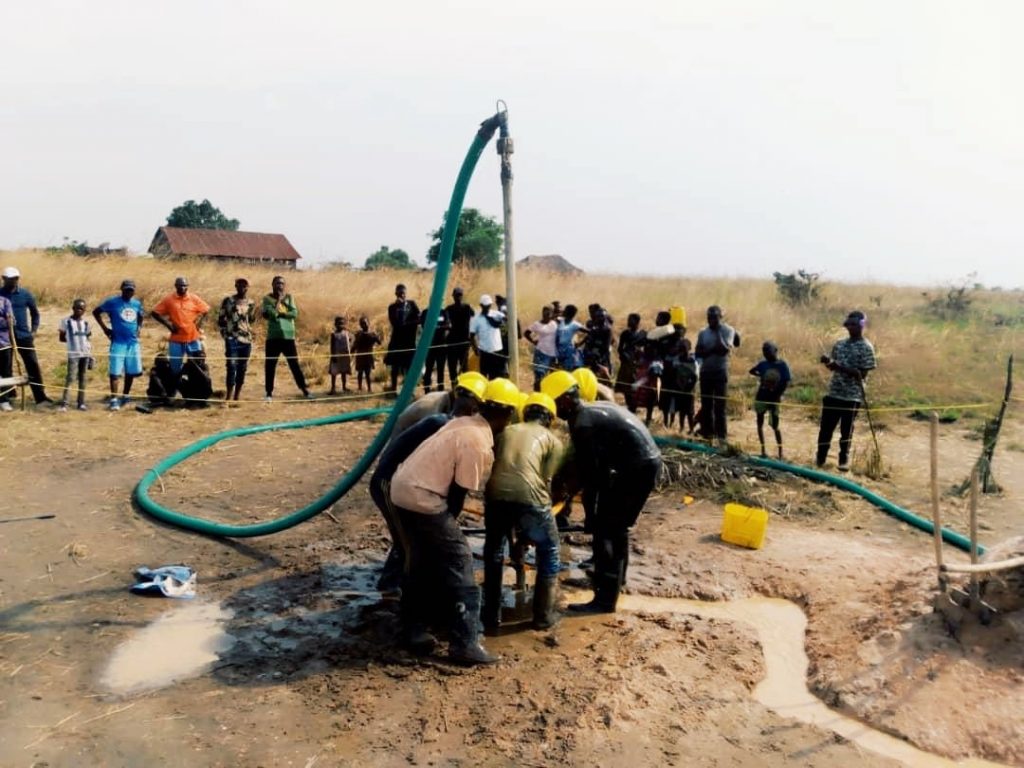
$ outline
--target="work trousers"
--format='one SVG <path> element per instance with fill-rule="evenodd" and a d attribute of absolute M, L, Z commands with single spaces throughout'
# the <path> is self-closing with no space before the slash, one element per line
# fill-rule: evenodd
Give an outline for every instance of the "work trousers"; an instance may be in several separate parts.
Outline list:
<path fill-rule="evenodd" d="M 72 383 L 77 377 L 78 394 L 76 403 L 80 406 L 85 404 L 85 397 L 86 381 L 89 359 L 85 357 L 68 358 L 67 363 L 67 371 L 61 401 L 62 405 L 69 405 L 68 399 Z"/>
<path fill-rule="evenodd" d="M 400 608 L 403 623 L 406 629 L 416 626 L 427 626 L 434 622 L 430 611 L 435 605 L 447 612 L 449 621 L 454 627 L 459 603 L 475 606 L 476 615 L 470 618 L 470 624 L 479 630 L 479 590 L 474 579 L 472 551 L 455 518 L 447 512 L 436 514 L 424 514 L 396 507 L 398 518 L 409 543 L 409 560 L 403 580 Z M 434 598 L 433 588 L 441 589 L 440 601 Z"/>
<path fill-rule="evenodd" d="M 724 373 L 720 374 L 706 374 L 702 371 L 700 375 L 699 383 L 701 402 L 701 423 L 700 428 L 703 437 L 708 438 L 714 437 L 724 441 L 727 437 L 726 399 L 728 380 L 728 375 Z"/>
<path fill-rule="evenodd" d="M 305 394 L 308 390 L 306 382 L 298 360 L 296 344 L 294 339 L 267 338 L 265 344 L 265 390 L 268 397 L 273 394 L 277 363 L 279 356 L 284 355 L 286 361 L 298 388 Z"/>
<path fill-rule="evenodd" d="M 629 528 L 633 526 L 656 483 L 661 467 L 660 458 L 637 465 L 621 468 L 608 478 L 602 478 L 604 484 L 597 489 L 593 511 L 588 516 L 593 533 L 592 550 L 594 561 L 595 584 L 614 581 L 620 585 L 625 582 L 629 552 Z"/>
<path fill-rule="evenodd" d="M 391 537 L 391 546 L 378 580 L 377 588 L 382 591 L 391 591 L 401 586 L 409 560 L 407 554 L 409 548 L 408 537 L 404 530 L 396 509 L 390 499 L 390 477 L 379 476 L 375 474 L 370 478 L 369 489 L 371 497 L 385 521 Z"/>
<path fill-rule="evenodd" d="M 461 342 L 453 342 L 449 341 L 446 353 L 449 377 L 449 380 L 454 384 L 459 374 L 468 371 L 468 354 L 470 347 L 469 341 Z"/>
<path fill-rule="evenodd" d="M 817 447 L 816 462 L 818 466 L 824 465 L 831 447 L 832 438 L 837 424 L 840 429 L 839 452 L 839 463 L 844 464 L 849 460 L 854 428 L 854 421 L 860 406 L 858 401 L 841 399 L 826 395 L 823 400 Z"/>
<path fill-rule="evenodd" d="M 226 396 L 230 396 L 236 387 L 240 390 L 244 383 L 253 344 L 228 337 L 225 341 L 226 371 Z"/>
<path fill-rule="evenodd" d="M 0 346 L 0 378 L 13 378 L 13 348 L 10 346 Z M 11 386 L 9 387 L 0 387 L 0 402 L 4 402 L 13 399 L 15 392 L 15 388 Z"/>
<path fill-rule="evenodd" d="M 498 353 L 479 351 L 480 365 L 480 371 L 486 378 L 491 379 L 507 376 L 507 358 Z"/>
<path fill-rule="evenodd" d="M 16 338 L 18 352 L 24 365 L 24 371 L 29 380 L 30 387 L 36 404 L 48 401 L 42 381 L 42 375 L 32 336 L 24 338 Z"/>

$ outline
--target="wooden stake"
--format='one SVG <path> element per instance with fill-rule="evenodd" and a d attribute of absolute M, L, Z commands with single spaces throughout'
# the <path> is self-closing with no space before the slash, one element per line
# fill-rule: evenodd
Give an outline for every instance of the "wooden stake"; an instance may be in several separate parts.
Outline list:
<path fill-rule="evenodd" d="M 977 521 L 979 482 L 979 471 L 976 466 L 971 475 L 970 498 L 970 552 L 971 564 L 975 566 L 978 562 Z M 976 573 L 970 573 L 970 610 L 975 613 L 979 609 L 980 599 L 978 577 Z"/>
<path fill-rule="evenodd" d="M 939 504 L 938 477 L 938 457 L 937 453 L 938 435 L 938 413 L 933 411 L 930 417 L 930 477 L 932 516 L 934 529 L 933 534 L 936 560 L 938 571 L 938 584 L 940 592 L 946 592 L 947 579 L 942 569 L 943 564 L 942 547 L 942 527 L 941 512 Z"/>

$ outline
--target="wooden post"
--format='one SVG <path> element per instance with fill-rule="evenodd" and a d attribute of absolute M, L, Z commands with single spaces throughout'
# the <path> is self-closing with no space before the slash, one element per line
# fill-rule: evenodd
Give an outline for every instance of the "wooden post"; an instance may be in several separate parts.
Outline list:
<path fill-rule="evenodd" d="M 985 493 L 998 493 L 1002 490 L 994 479 L 991 469 L 994 453 L 1003 421 L 1012 394 L 1013 354 L 1008 357 L 1006 381 L 1003 400 L 996 418 L 985 423 L 982 453 L 976 463 L 975 467 L 980 473 L 981 490 Z M 958 493 L 962 495 L 970 485 L 971 481 L 968 477 L 958 488 Z"/>
<path fill-rule="evenodd" d="M 940 592 L 945 592 L 947 587 L 947 579 L 943 570 L 942 541 L 942 525 L 938 486 L 938 457 L 937 453 L 938 437 L 938 414 L 933 411 L 930 417 L 930 477 L 932 516 L 934 529 L 933 534 L 936 560 L 938 571 L 938 585 Z"/>
<path fill-rule="evenodd" d="M 979 483 L 979 471 L 976 467 L 971 473 L 970 500 L 970 557 L 972 566 L 978 563 L 977 520 Z M 971 612 L 977 612 L 980 606 L 980 598 L 978 577 L 976 573 L 970 573 L 970 608 Z"/>

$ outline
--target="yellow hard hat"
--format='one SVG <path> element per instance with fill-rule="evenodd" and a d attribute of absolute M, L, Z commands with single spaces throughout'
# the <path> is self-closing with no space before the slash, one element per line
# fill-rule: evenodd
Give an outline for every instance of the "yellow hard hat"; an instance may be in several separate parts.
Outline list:
<path fill-rule="evenodd" d="M 541 392 L 549 396 L 552 400 L 556 400 L 571 389 L 579 386 L 577 380 L 569 372 L 562 370 L 558 370 L 550 373 L 543 378 L 541 382 Z"/>
<path fill-rule="evenodd" d="M 548 395 L 541 392 L 534 392 L 527 396 L 523 407 L 524 411 L 528 407 L 532 405 L 538 405 L 543 407 L 550 412 L 553 417 L 557 416 L 557 410 L 554 400 Z"/>
<path fill-rule="evenodd" d="M 487 379 L 481 374 L 474 372 L 467 372 L 460 375 L 456 381 L 456 388 L 461 388 L 472 394 L 478 400 L 483 402 L 488 383 Z"/>
<path fill-rule="evenodd" d="M 519 390 L 514 383 L 505 378 L 495 378 L 487 384 L 483 399 L 485 402 L 497 404 L 517 409 L 520 403 Z"/>
<path fill-rule="evenodd" d="M 519 393 L 519 402 L 517 406 L 517 414 L 520 421 L 523 421 L 523 416 L 524 410 L 527 404 L 529 393 L 521 391 Z"/>
<path fill-rule="evenodd" d="M 573 377 L 579 385 L 581 398 L 586 402 L 591 402 L 595 401 L 597 396 L 598 382 L 597 378 L 593 371 L 588 368 L 581 367 L 576 369 L 572 373 Z"/>

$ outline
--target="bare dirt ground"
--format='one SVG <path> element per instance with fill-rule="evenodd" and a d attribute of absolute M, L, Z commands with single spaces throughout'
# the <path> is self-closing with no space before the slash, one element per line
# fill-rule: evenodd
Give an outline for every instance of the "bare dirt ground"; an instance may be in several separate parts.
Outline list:
<path fill-rule="evenodd" d="M 139 515 L 130 498 L 142 471 L 173 450 L 229 426 L 327 415 L 339 406 L 317 401 L 196 411 L 7 414 L 0 425 L 0 474 L 4 482 L 1 518 L 55 513 L 56 519 L 0 524 L 0 765 L 121 765 L 287 766 L 436 765 L 894 765 L 828 731 L 768 710 L 751 696 L 766 667 L 756 633 L 745 624 L 687 614 L 624 610 L 613 616 L 564 620 L 554 632 L 522 631 L 486 641 L 504 659 L 497 667 L 467 671 L 446 665 L 442 657 L 416 660 L 395 647 L 396 605 L 366 591 L 387 549 L 386 531 L 361 484 L 327 514 L 272 537 L 227 542 L 189 534 Z M 775 510 L 764 549 L 750 552 L 719 541 L 721 508 L 698 477 L 652 497 L 634 535 L 629 592 L 720 601 L 759 594 L 795 600 L 808 614 L 809 685 L 826 703 L 938 755 L 1024 764 L 1024 643 L 1005 628 L 971 629 L 958 643 L 930 607 L 935 581 L 931 539 L 841 492 L 790 480 L 738 480 Z M 358 423 L 228 440 L 163 477 L 153 496 L 170 508 L 227 521 L 261 520 L 287 512 L 320 495 L 354 461 L 373 433 L 373 424 Z M 112 694 L 102 680 L 117 647 L 185 603 L 129 595 L 133 567 L 187 562 L 199 571 L 199 600 L 230 610 L 227 631 L 234 641 L 202 675 L 138 694 Z M 893 417 L 881 437 L 891 477 L 870 487 L 911 509 L 927 514 L 927 426 Z M 1020 423 L 1012 420 L 997 455 L 996 472 L 1007 492 L 982 501 L 983 541 L 989 544 L 1022 532 L 1018 506 L 1024 483 Z M 963 478 L 981 446 L 961 425 L 943 427 L 939 459 L 948 485 Z M 785 427 L 794 460 L 807 460 L 815 426 L 795 421 Z M 966 531 L 964 501 L 944 498 L 946 519 Z M 749 414 L 732 428 L 739 443 L 751 446 L 753 421 Z M 153 664 L 188 649 L 154 642 Z M 948 559 L 966 559 L 947 547 Z"/>

